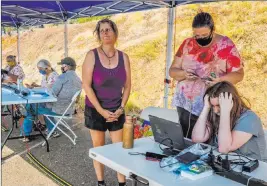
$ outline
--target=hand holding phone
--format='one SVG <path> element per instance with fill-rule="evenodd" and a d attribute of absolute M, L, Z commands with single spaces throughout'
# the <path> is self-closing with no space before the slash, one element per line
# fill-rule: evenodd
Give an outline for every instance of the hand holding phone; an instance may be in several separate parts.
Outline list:
<path fill-rule="evenodd" d="M 219 82 L 220 80 L 220 78 L 216 76 L 215 72 L 211 72 L 209 77 L 204 80 L 206 85 L 211 86 Z"/>
<path fill-rule="evenodd" d="M 216 78 L 216 76 L 215 72 L 211 72 L 210 75 L 212 78 Z"/>
<path fill-rule="evenodd" d="M 186 72 L 185 76 L 187 80 L 196 80 L 199 76 L 195 73 L 189 70 L 184 71 Z"/>

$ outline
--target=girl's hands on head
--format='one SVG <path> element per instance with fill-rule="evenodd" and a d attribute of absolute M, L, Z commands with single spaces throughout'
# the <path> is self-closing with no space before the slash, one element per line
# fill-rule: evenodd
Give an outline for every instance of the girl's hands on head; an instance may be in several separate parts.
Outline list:
<path fill-rule="evenodd" d="M 204 100 L 204 108 L 209 109 L 211 108 L 210 99 L 209 95 L 205 95 Z"/>
<path fill-rule="evenodd" d="M 220 111 L 221 113 L 225 113 L 229 114 L 231 111 L 233 107 L 233 103 L 232 94 L 228 92 L 223 92 L 225 93 L 221 93 L 219 96 Z"/>

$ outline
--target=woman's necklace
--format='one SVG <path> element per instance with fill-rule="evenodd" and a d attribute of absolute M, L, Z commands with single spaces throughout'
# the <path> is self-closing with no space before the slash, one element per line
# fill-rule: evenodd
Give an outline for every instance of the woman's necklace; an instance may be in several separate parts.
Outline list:
<path fill-rule="evenodd" d="M 116 53 L 115 51 L 113 55 L 109 57 L 105 52 L 102 47 L 100 47 L 103 52 L 108 59 L 109 61 L 109 65 L 108 63 L 110 69 L 111 61 L 111 57 L 112 59 L 115 55 Z"/>

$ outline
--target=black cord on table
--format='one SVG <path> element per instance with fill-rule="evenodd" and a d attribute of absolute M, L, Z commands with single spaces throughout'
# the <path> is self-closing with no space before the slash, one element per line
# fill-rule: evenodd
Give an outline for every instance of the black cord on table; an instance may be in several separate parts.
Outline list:
<path fill-rule="evenodd" d="M 168 148 L 173 149 L 173 142 L 170 138 L 166 138 L 164 139 L 159 143 L 159 149 L 160 147 L 161 151 L 165 151 L 164 150 L 161 146 L 163 144 L 164 146 L 163 142 L 167 140 L 171 141 L 170 142 L 171 147 Z"/>

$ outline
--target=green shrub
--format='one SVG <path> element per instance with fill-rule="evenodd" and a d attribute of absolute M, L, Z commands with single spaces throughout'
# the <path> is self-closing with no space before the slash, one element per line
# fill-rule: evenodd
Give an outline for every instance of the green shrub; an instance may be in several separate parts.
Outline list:
<path fill-rule="evenodd" d="M 83 91 L 77 100 L 76 104 L 79 110 L 85 110 L 85 93 L 84 95 Z"/>
<path fill-rule="evenodd" d="M 157 59 L 163 48 L 164 48 L 163 43 L 163 39 L 161 38 L 158 39 L 149 41 L 147 41 L 139 45 L 132 47 L 131 47 L 126 50 L 130 52 L 128 53 L 131 53 L 131 56 L 138 59 L 145 59 L 145 61 L 150 62 Z"/>
<path fill-rule="evenodd" d="M 51 49 L 55 47 L 55 44 L 53 44 L 49 46 L 49 49 Z"/>
<path fill-rule="evenodd" d="M 97 21 L 105 18 L 109 18 L 112 16 L 95 16 L 91 17 L 88 17 L 78 18 L 71 21 L 73 23 L 79 23 L 79 24 L 88 22 Z"/>
<path fill-rule="evenodd" d="M 126 115 L 128 113 L 139 113 L 141 109 L 140 110 L 140 105 L 138 99 L 139 101 L 138 97 L 139 97 L 137 92 L 132 92 L 125 107 L 125 111 Z"/>

